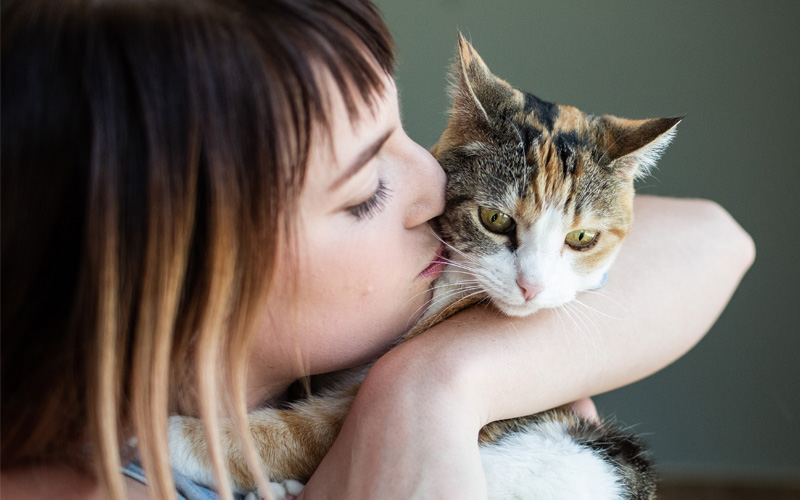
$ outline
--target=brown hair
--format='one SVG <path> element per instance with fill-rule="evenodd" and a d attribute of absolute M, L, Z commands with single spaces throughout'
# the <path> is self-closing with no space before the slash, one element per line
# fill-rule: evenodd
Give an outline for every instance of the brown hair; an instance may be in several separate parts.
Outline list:
<path fill-rule="evenodd" d="M 119 467 L 128 458 L 125 445 L 133 435 L 155 498 L 175 498 L 165 442 L 169 412 L 198 410 L 206 422 L 219 479 L 223 470 L 218 448 L 217 413 L 230 413 L 244 430 L 246 354 L 255 314 L 268 292 L 280 234 L 288 235 L 291 210 L 303 183 L 312 127 L 328 124 L 320 67 L 334 79 L 355 119 L 355 98 L 368 102 L 394 64 L 390 37 L 380 17 L 366 0 L 185 1 L 25 1 L 3 3 L 2 29 L 2 466 L 7 467 L 42 460 L 80 461 L 90 456 L 96 475 L 111 497 L 124 496 Z"/>

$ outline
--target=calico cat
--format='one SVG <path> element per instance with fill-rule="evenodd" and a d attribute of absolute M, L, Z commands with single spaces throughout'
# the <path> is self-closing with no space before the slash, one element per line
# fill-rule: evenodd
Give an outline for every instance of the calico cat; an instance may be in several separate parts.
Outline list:
<path fill-rule="evenodd" d="M 680 118 L 633 120 L 585 114 L 573 107 L 552 104 L 520 91 L 493 75 L 475 50 L 459 33 L 458 55 L 452 71 L 452 109 L 449 123 L 432 152 L 447 174 L 446 210 L 435 222 L 435 229 L 449 248 L 448 268 L 437 280 L 432 304 L 421 321 L 403 338 L 412 338 L 440 321 L 477 302 L 486 300 L 508 316 L 525 316 L 543 308 L 558 307 L 572 300 L 578 291 L 601 287 L 607 272 L 632 224 L 633 179 L 647 173 L 672 137 Z M 638 440 L 612 425 L 585 420 L 564 407 L 532 416 L 491 423 L 478 436 L 491 499 L 651 499 L 655 497 L 655 476 Z M 308 479 L 333 442 L 355 396 L 360 378 L 352 382 L 352 375 L 337 385 L 282 409 L 265 408 L 249 414 L 251 429 L 270 480 L 288 487 L 295 494 L 294 487 Z M 213 485 L 215 481 L 206 457 L 203 430 L 199 420 L 174 416 L 169 425 L 172 466 L 198 482 Z M 228 432 L 223 433 L 232 480 L 238 491 L 249 491 L 256 487 Z M 273 493 L 286 494 L 278 484 Z"/>

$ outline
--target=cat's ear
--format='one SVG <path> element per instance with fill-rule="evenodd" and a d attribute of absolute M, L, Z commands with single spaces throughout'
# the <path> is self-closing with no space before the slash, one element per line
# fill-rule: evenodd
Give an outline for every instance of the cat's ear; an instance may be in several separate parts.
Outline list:
<path fill-rule="evenodd" d="M 610 169 L 632 178 L 642 177 L 648 174 L 671 141 L 675 134 L 677 125 L 684 117 L 647 119 L 641 120 L 632 120 L 606 115 L 599 118 L 599 122 L 597 142 L 603 150 L 604 161 Z"/>
<path fill-rule="evenodd" d="M 451 114 L 457 119 L 461 116 L 465 117 L 465 122 L 474 127 L 475 120 L 489 124 L 491 120 L 491 112 L 501 100 L 506 99 L 511 91 L 510 85 L 495 77 L 477 52 L 459 31 L 458 36 L 458 53 L 457 58 L 451 70 L 451 94 L 453 101 Z"/>

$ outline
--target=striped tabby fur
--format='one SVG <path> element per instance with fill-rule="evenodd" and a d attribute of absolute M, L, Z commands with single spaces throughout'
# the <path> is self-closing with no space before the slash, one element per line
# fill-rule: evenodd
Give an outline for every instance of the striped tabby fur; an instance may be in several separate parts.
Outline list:
<path fill-rule="evenodd" d="M 449 247 L 449 266 L 437 283 L 433 303 L 423 320 L 405 336 L 409 339 L 467 306 L 486 299 L 508 316 L 529 315 L 544 307 L 558 307 L 572 300 L 577 292 L 602 286 L 607 270 L 632 225 L 633 180 L 647 173 L 670 140 L 680 118 L 635 120 L 585 114 L 575 108 L 548 103 L 518 90 L 493 75 L 469 43 L 459 33 L 458 56 L 453 69 L 451 121 L 432 151 L 448 175 L 446 212 L 436 221 L 436 230 Z M 479 439 L 491 499 L 654 499 L 656 482 L 639 440 L 612 425 L 588 421 L 563 408 L 523 418 L 495 422 L 482 429 Z M 335 439 L 357 390 L 360 376 L 351 374 L 334 387 L 282 409 L 263 409 L 250 413 L 251 429 L 271 481 L 307 480 Z M 197 420 L 176 416 L 170 422 L 170 444 L 173 466 L 201 483 L 215 484 L 206 459 L 203 429 Z M 256 487 L 236 447 L 232 431 L 224 435 L 229 453 L 228 464 L 235 487 L 242 492 Z"/>

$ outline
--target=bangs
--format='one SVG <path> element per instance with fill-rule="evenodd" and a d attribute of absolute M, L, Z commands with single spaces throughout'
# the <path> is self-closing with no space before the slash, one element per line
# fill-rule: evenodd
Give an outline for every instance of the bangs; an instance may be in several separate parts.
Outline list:
<path fill-rule="evenodd" d="M 288 164 L 293 164 L 296 172 L 305 173 L 312 127 L 319 124 L 325 132 L 331 129 L 330 107 L 328 103 L 326 75 L 331 78 L 342 97 L 351 121 L 359 120 L 359 103 L 365 103 L 370 110 L 374 109 L 376 96 L 385 89 L 384 78 L 394 74 L 394 47 L 388 29 L 374 6 L 369 2 L 302 0 L 285 0 L 274 2 L 265 2 L 258 7 L 259 17 L 251 20 L 251 31 L 259 40 L 264 53 L 269 92 L 279 89 L 280 99 L 273 95 L 267 98 L 282 109 L 285 122 L 284 134 L 289 152 Z"/>

